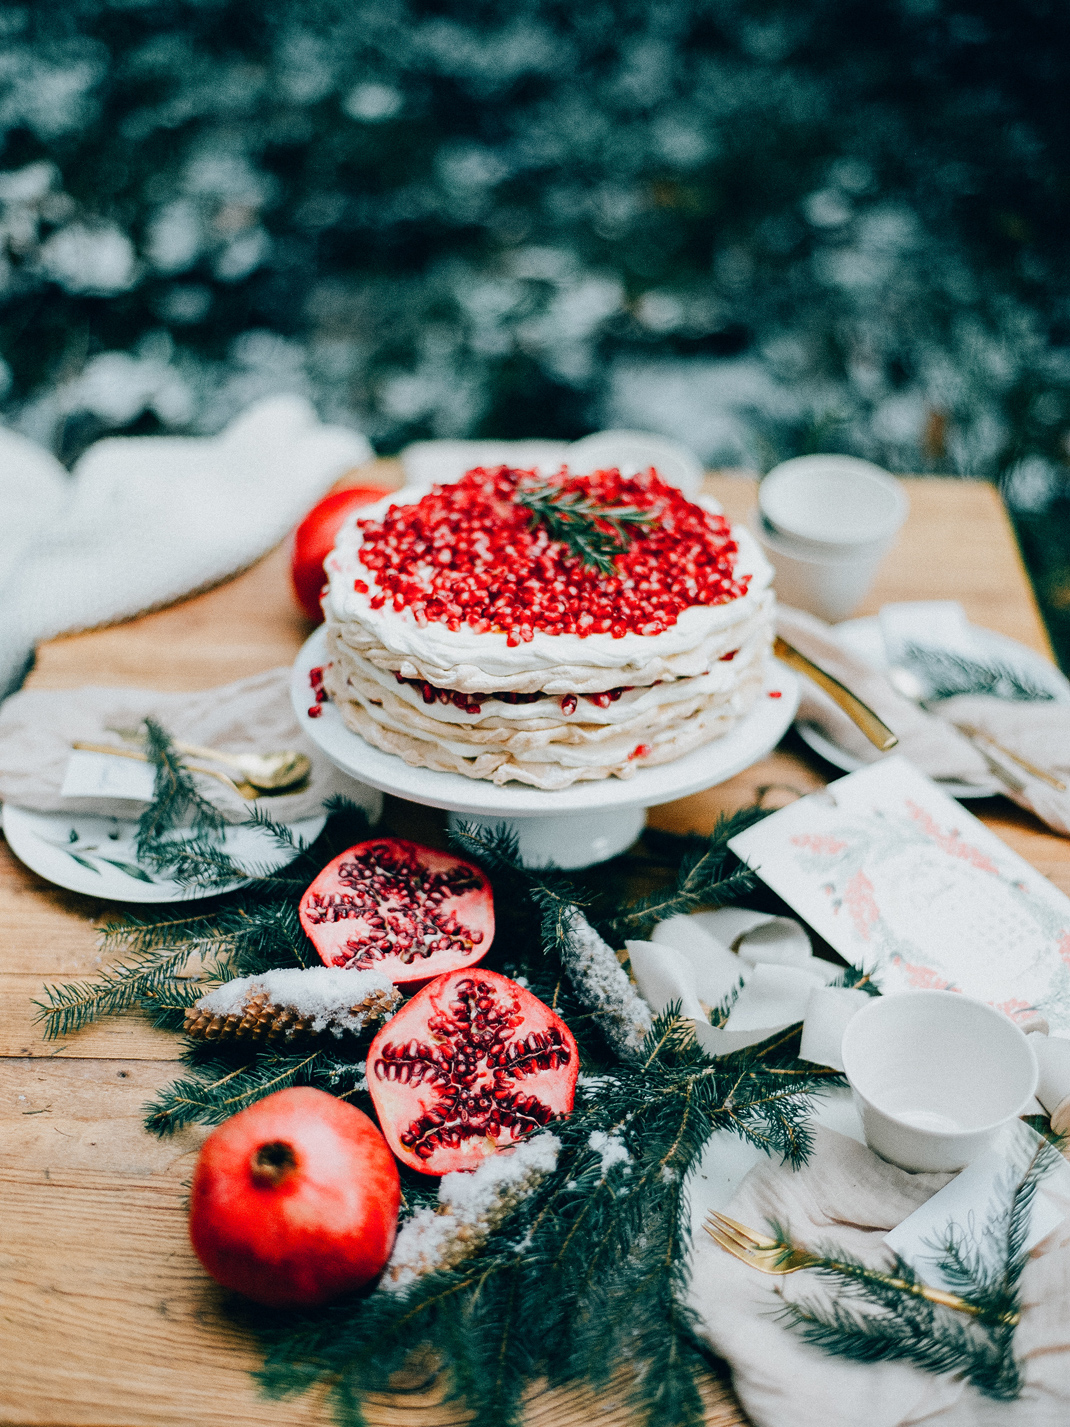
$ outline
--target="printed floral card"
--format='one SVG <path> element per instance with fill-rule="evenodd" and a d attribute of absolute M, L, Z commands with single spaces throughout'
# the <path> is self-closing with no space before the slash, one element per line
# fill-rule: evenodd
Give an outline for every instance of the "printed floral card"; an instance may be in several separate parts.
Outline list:
<path fill-rule="evenodd" d="M 884 992 L 923 987 L 954 989 L 990 1003 L 1020 1020 L 1038 1008 L 1048 1019 L 1052 1032 L 1070 1036 L 1070 899 L 901 756 L 894 756 L 850 775 L 783 808 L 731 840 L 730 847 L 848 961 L 871 972 Z"/>

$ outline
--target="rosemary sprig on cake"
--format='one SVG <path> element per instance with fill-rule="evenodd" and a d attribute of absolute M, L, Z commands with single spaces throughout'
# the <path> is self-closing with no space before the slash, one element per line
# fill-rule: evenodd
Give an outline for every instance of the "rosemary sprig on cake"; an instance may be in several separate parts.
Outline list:
<path fill-rule="evenodd" d="M 606 575 L 615 573 L 615 558 L 629 550 L 631 542 L 625 527 L 652 525 L 660 510 L 627 505 L 606 506 L 582 491 L 550 482 L 540 482 L 518 486 L 513 501 L 529 510 L 533 530 L 541 523 L 553 540 L 562 542 L 585 564 Z"/>

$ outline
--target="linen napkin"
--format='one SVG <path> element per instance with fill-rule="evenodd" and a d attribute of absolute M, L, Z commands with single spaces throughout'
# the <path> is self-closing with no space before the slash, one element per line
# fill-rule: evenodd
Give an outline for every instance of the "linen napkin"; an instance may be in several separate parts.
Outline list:
<path fill-rule="evenodd" d="M 246 801 L 213 777 L 194 775 L 197 790 L 233 823 L 244 821 L 256 807 L 278 822 L 290 823 L 319 814 L 329 796 L 344 795 L 365 809 L 373 822 L 380 817 L 382 794 L 339 771 L 299 728 L 289 700 L 290 669 L 278 668 L 223 686 L 193 693 L 173 693 L 127 688 L 86 687 L 70 690 L 22 690 L 0 704 L 0 800 L 37 811 L 94 814 L 129 819 L 139 816 L 144 804 L 125 798 L 65 798 L 61 792 L 74 741 L 109 744 L 121 749 L 134 747 L 111 730 L 137 728 L 147 716 L 157 720 L 172 737 L 233 753 L 297 750 L 307 753 L 313 767 L 305 790 Z M 199 757 L 195 762 L 229 772 L 224 766 Z"/>
<path fill-rule="evenodd" d="M 777 613 L 777 632 L 871 706 L 901 740 L 896 750 L 931 777 L 996 788 L 1058 832 L 1070 836 L 1070 792 L 1060 793 L 990 748 L 988 754 L 1008 772 L 1011 782 L 1005 785 L 995 779 L 983 754 L 953 726 L 951 720 L 974 724 L 1014 751 L 1056 774 L 1070 787 L 1070 705 L 1051 702 L 1014 702 L 985 695 L 962 695 L 942 701 L 940 714 L 927 712 L 899 694 L 881 673 L 868 667 L 838 644 L 830 627 L 812 615 L 781 605 Z M 804 678 L 797 720 L 817 725 L 830 740 L 865 763 L 875 762 L 882 756 L 821 689 Z"/>
<path fill-rule="evenodd" d="M 255 403 L 215 438 L 162 437 L 109 438 L 92 445 L 69 474 L 49 453 L 14 432 L 0 428 L 0 696 L 20 683 L 33 647 L 43 639 L 124 619 L 221 580 L 246 567 L 279 542 L 340 475 L 372 457 L 372 448 L 359 432 L 320 423 L 308 401 L 296 396 L 278 396 Z"/>
<path fill-rule="evenodd" d="M 1025 1309 L 1014 1338 L 1026 1385 L 1019 1401 L 994 1402 L 952 1376 L 934 1376 L 903 1362 L 862 1363 L 834 1357 L 807 1343 L 777 1320 L 782 1298 L 826 1299 L 831 1287 L 807 1271 L 784 1277 L 760 1274 L 718 1247 L 697 1222 L 694 1226 L 690 1299 L 701 1320 L 700 1333 L 732 1367 L 734 1388 L 755 1427 L 901 1427 L 921 1423 L 950 1427 L 1063 1427 L 1070 1418 L 1070 1221 L 1064 1219 L 1032 1253 L 1021 1280 Z M 729 1204 L 715 1206 L 746 1226 L 764 1232 L 769 1219 L 785 1225 L 796 1243 L 813 1249 L 835 1244 L 875 1267 L 888 1267 L 891 1260 L 883 1237 L 953 1177 L 949 1174 L 912 1174 L 886 1163 L 857 1141 L 819 1126 L 809 1162 L 797 1172 L 767 1159 L 747 1175 Z M 713 1141 L 707 1154 L 720 1152 Z"/>

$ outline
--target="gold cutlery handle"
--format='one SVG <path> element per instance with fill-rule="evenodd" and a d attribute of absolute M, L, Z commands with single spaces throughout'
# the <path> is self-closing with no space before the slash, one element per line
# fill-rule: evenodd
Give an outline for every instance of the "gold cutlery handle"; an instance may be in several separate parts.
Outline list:
<path fill-rule="evenodd" d="M 239 785 L 226 775 L 215 770 L 187 764 L 190 771 L 213 777 L 247 801 L 255 800 L 260 794 L 248 784 Z M 147 763 L 152 762 L 146 754 L 85 741 L 74 741 L 71 746 L 76 749 L 101 753 Z"/>
<path fill-rule="evenodd" d="M 984 730 L 969 723 L 955 723 L 955 727 L 971 740 L 986 743 L 1011 760 L 1028 773 L 1060 792 L 1067 792 L 1067 785 L 1053 774 L 1013 751 Z"/>
<path fill-rule="evenodd" d="M 983 1315 L 984 1310 L 978 1306 L 970 1303 L 955 1294 L 919 1283 L 910 1283 L 904 1280 L 888 1276 L 887 1282 L 892 1286 L 946 1307 L 975 1316 Z M 1021 1315 L 1017 1313 L 1001 1314 L 1001 1321 L 1016 1325 Z"/>
<path fill-rule="evenodd" d="M 899 739 L 867 704 L 859 699 L 837 679 L 816 664 L 778 635 L 774 644 L 774 654 L 785 664 L 806 676 L 821 687 L 879 751 L 885 752 L 896 746 Z"/>
<path fill-rule="evenodd" d="M 949 1308 L 975 1316 L 984 1316 L 984 1309 L 967 1301 L 954 1293 L 934 1288 L 919 1282 L 912 1282 L 873 1270 L 868 1270 L 871 1276 L 877 1276 L 891 1287 Z M 848 1266 L 815 1254 L 804 1253 L 806 1257 L 813 1265 L 830 1266 L 849 1272 Z M 1001 1314 L 1001 1321 L 1015 1325 L 1019 1320 L 1020 1313 Z M 803 1258 L 804 1252 L 799 1254 L 799 1259 Z"/>
<path fill-rule="evenodd" d="M 198 757 L 207 758 L 220 762 L 244 771 L 240 758 L 217 750 L 172 739 L 172 745 L 177 752 Z"/>

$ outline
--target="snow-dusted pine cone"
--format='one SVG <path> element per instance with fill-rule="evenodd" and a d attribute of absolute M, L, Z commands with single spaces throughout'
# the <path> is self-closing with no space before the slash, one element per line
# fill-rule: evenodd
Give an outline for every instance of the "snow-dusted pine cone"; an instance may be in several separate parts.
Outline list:
<path fill-rule="evenodd" d="M 322 967 L 276 971 L 230 981 L 211 991 L 185 1012 L 185 1032 L 193 1038 L 209 1041 L 236 1040 L 274 1044 L 327 1033 L 339 1036 L 346 1031 L 355 1032 L 367 1025 L 390 1018 L 402 998 L 396 987 L 382 974 L 372 970 L 345 970 Z"/>

